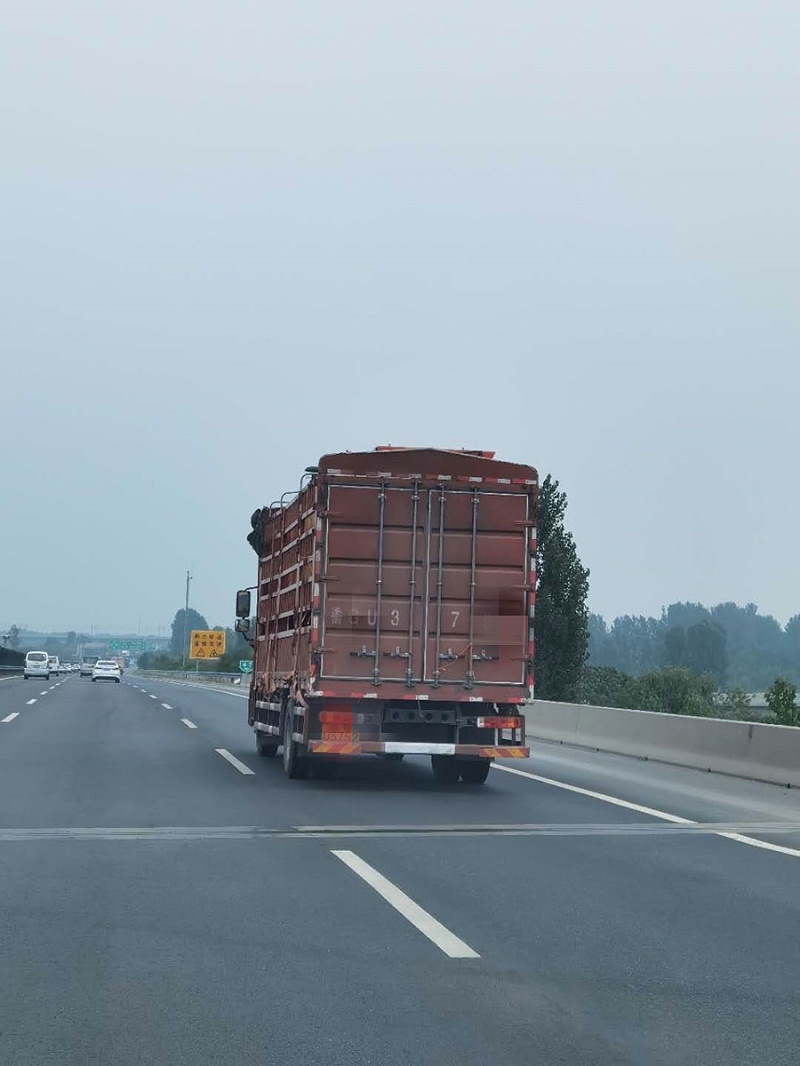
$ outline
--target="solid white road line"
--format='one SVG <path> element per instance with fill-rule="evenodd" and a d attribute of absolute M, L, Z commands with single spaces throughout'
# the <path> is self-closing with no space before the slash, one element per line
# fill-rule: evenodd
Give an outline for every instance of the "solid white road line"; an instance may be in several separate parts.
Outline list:
<path fill-rule="evenodd" d="M 169 704 L 165 703 L 162 702 L 161 706 L 166 709 L 170 710 L 173 709 Z"/>
<path fill-rule="evenodd" d="M 405 918 L 447 955 L 451 958 L 480 958 L 479 954 L 451 932 L 431 915 L 417 904 L 401 890 L 353 852 L 349 850 L 332 850 L 332 854 L 337 857 L 368 884 Z"/>
<path fill-rule="evenodd" d="M 8 723 L 12 721 L 19 716 L 19 712 L 13 712 L 1 720 L 4 723 Z"/>
<path fill-rule="evenodd" d="M 181 722 L 186 725 L 187 728 L 192 729 L 197 729 L 196 725 L 188 719 L 182 717 Z"/>
<path fill-rule="evenodd" d="M 198 683 L 178 681 L 164 678 L 157 678 L 156 680 L 164 684 L 175 685 L 181 687 L 189 687 L 197 690 L 201 690 L 217 692 L 221 694 L 249 700 L 249 692 L 234 691 L 223 685 L 219 684 L 198 682 Z"/>
<path fill-rule="evenodd" d="M 627 801 L 602 793 L 561 782 L 512 767 L 493 763 L 493 768 L 501 771 L 530 779 L 547 785 L 578 794 L 616 806 L 642 813 L 669 822 L 690 825 L 700 824 L 696 820 L 684 818 L 673 814 Z M 738 833 L 721 832 L 716 835 L 744 844 L 790 856 L 800 858 L 800 850 L 764 841 Z"/>
<path fill-rule="evenodd" d="M 225 759 L 241 773 L 245 775 L 253 775 L 256 773 L 232 755 L 228 750 L 219 748 L 214 750 Z"/>
<path fill-rule="evenodd" d="M 601 793 L 551 779 L 512 767 L 494 763 L 492 768 L 516 775 L 525 777 L 532 780 L 624 808 L 679 824 L 696 824 L 694 820 L 685 818 L 645 806 L 640 805 Z"/>
<path fill-rule="evenodd" d="M 737 833 L 720 832 L 718 835 L 727 839 L 754 847 L 776 852 L 788 856 L 800 858 L 800 849 L 794 849 L 768 842 L 752 837 Z"/>

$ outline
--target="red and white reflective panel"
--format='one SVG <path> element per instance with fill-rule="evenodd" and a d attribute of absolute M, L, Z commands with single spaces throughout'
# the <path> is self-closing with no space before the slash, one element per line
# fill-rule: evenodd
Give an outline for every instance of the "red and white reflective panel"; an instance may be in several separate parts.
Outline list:
<path fill-rule="evenodd" d="M 395 753 L 409 754 L 470 756 L 486 758 L 528 758 L 531 750 L 527 747 L 512 745 L 492 746 L 473 744 L 424 743 L 416 742 L 382 742 L 340 738 L 328 740 L 326 739 L 309 741 L 308 748 L 310 752 L 319 754 L 342 755 Z"/>

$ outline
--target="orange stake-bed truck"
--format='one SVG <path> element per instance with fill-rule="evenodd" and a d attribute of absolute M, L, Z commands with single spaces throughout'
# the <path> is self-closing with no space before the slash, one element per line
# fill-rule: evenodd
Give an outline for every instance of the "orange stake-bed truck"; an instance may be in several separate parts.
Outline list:
<path fill-rule="evenodd" d="M 249 589 L 237 594 L 237 628 L 254 647 L 254 669 L 248 712 L 259 755 L 274 756 L 282 745 L 284 768 L 290 779 L 326 773 L 340 757 L 371 754 L 398 760 L 406 754 L 430 754 L 435 778 L 444 783 L 483 784 L 493 759 L 527 757 L 523 706 L 533 695 L 533 640 L 538 477 L 533 467 L 495 460 L 494 453 L 416 448 L 378 448 L 373 451 L 324 455 L 303 477 L 299 490 L 253 513 L 249 541 L 259 558 L 254 610 Z"/>

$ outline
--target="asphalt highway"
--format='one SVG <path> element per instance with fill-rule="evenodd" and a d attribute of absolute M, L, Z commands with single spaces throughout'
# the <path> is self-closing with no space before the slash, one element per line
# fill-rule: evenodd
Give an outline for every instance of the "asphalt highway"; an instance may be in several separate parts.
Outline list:
<path fill-rule="evenodd" d="M 534 744 L 531 757 L 493 770 L 485 787 L 436 786 L 425 758 L 352 760 L 331 780 L 288 781 L 279 760 L 257 757 L 242 692 L 127 676 L 120 685 L 67 678 L 0 682 L 0 1062 L 5 1066 L 123 1066 L 134 1064 L 361 1066 L 532 1066 L 663 1066 L 797 1066 L 800 1048 L 800 796 L 793 790 L 552 745 Z"/>

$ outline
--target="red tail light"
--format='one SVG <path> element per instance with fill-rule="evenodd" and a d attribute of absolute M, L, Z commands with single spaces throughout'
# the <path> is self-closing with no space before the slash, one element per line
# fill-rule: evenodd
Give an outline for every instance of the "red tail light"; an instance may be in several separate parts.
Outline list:
<path fill-rule="evenodd" d="M 517 729 L 522 727 L 522 717 L 479 717 L 476 725 L 480 728 L 507 729 Z"/>

